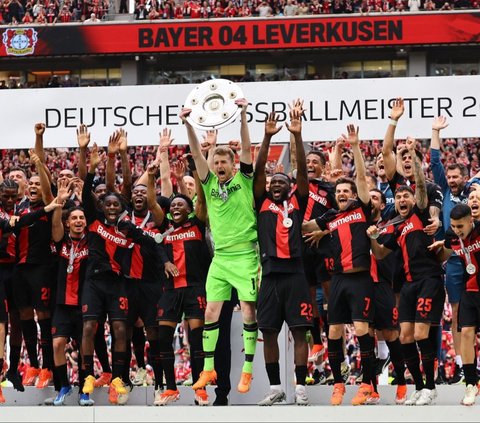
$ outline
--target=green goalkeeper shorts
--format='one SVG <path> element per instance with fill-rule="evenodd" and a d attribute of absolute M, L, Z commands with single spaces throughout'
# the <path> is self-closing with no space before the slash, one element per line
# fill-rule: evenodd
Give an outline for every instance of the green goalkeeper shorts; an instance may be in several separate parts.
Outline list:
<path fill-rule="evenodd" d="M 259 273 L 259 258 L 256 248 L 249 251 L 235 252 L 224 252 L 216 251 L 208 272 L 206 286 L 207 302 L 226 301 L 230 300 L 232 287 L 236 289 L 238 293 L 238 297 L 240 301 L 256 302 L 257 298 L 257 294 Z"/>

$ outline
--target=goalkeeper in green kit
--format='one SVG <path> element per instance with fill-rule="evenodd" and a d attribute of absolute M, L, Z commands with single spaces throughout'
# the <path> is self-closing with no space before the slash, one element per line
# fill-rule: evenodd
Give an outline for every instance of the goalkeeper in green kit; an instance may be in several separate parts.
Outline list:
<path fill-rule="evenodd" d="M 203 388 L 217 377 L 214 368 L 214 355 L 219 332 L 219 318 L 224 301 L 230 300 L 232 287 L 237 288 L 243 319 L 243 335 L 245 359 L 238 388 L 239 393 L 247 393 L 250 388 L 258 330 L 255 311 L 259 265 L 259 259 L 257 251 L 257 238 L 256 217 L 253 206 L 253 168 L 246 112 L 248 105 L 247 99 L 240 99 L 235 102 L 241 109 L 241 139 L 240 170 L 234 174 L 234 152 L 228 147 L 218 146 L 213 151 L 213 172 L 209 169 L 206 158 L 202 154 L 201 147 L 194 129 L 186 119 L 190 113 L 191 109 L 182 109 L 180 116 L 187 129 L 190 149 L 205 194 L 209 221 L 215 247 L 215 251 L 206 282 L 207 302 L 203 339 L 203 347 L 205 355 L 204 368 L 197 382 L 191 387 L 195 390 Z"/>

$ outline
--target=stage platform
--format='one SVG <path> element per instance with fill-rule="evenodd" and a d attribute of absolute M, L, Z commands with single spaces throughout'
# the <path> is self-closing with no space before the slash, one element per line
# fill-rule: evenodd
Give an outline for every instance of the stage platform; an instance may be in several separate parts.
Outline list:
<path fill-rule="evenodd" d="M 297 406 L 293 404 L 280 404 L 269 407 L 259 407 L 254 404 L 262 398 L 252 398 L 249 393 L 243 396 L 232 395 L 232 399 L 239 398 L 243 401 L 232 400 L 229 407 L 198 407 L 193 404 L 193 393 L 190 387 L 180 387 L 181 399 L 177 402 L 168 406 L 158 407 L 153 406 L 153 387 L 135 387 L 131 393 L 129 403 L 124 406 L 108 405 L 107 388 L 96 389 L 92 397 L 97 403 L 92 407 L 79 407 L 77 403 L 78 395 L 76 390 L 67 400 L 66 405 L 61 407 L 43 406 L 43 400 L 54 394 L 53 387 L 41 391 L 29 386 L 23 394 L 7 387 L 3 389 L 7 403 L 0 407 L 0 417 L 2 421 L 27 422 L 63 422 L 68 421 L 91 422 L 190 422 L 271 422 L 307 422 L 330 421 L 366 422 L 385 421 L 391 422 L 408 421 L 437 422 L 479 422 L 479 406 L 466 407 L 459 404 L 464 392 L 464 385 L 447 386 L 443 385 L 438 387 L 438 396 L 435 405 L 419 407 L 398 406 L 394 404 L 395 386 L 380 386 L 381 403 L 377 405 L 352 407 L 350 401 L 358 387 L 348 385 L 343 406 L 333 407 L 328 404 L 332 386 L 311 386 L 307 388 L 311 405 L 307 407 Z M 214 398 L 213 387 L 208 387 L 209 394 Z M 409 393 L 413 391 L 413 386 L 409 384 Z"/>

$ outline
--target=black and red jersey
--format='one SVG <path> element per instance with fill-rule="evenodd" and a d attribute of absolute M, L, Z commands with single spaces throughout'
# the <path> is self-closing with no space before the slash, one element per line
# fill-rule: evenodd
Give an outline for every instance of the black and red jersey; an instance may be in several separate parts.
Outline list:
<path fill-rule="evenodd" d="M 124 275 L 130 278 L 151 281 L 157 281 L 162 270 L 162 263 L 159 257 L 159 249 L 162 248 L 158 243 L 154 248 L 150 248 L 144 245 L 135 244 L 125 256 L 124 267 Z M 139 217 L 132 213 L 131 220 L 137 227 L 142 230 L 144 234 L 152 237 L 161 232 L 156 226 L 150 213 L 143 217 Z"/>
<path fill-rule="evenodd" d="M 80 297 L 85 277 L 89 251 L 87 239 L 86 235 L 79 239 L 72 239 L 69 235 L 65 234 L 64 238 L 59 242 L 55 244 L 58 259 L 57 283 L 56 304 L 62 305 L 77 306 L 81 304 Z M 70 265 L 72 266 L 70 272 L 68 271 Z"/>
<path fill-rule="evenodd" d="M 13 228 L 5 228 L 1 227 L 0 230 L 0 263 L 14 263 L 16 251 L 15 246 L 15 236 L 13 236 Z M 5 211 L 0 206 L 0 220 L 4 220 L 8 221 L 11 216 Z"/>
<path fill-rule="evenodd" d="M 335 207 L 335 187 L 332 183 L 316 179 L 309 180 L 309 196 L 307 206 L 304 217 L 305 222 L 321 216 L 329 210 Z"/>
<path fill-rule="evenodd" d="M 133 248 L 133 243 L 120 231 L 116 225 L 109 225 L 105 223 L 104 219 L 96 219 L 86 227 L 88 231 L 89 261 L 89 269 L 94 273 L 109 272 L 113 272 L 119 275 L 121 274 L 123 260 L 127 249 Z"/>
<path fill-rule="evenodd" d="M 302 266 L 301 261 L 303 246 L 301 228 L 307 206 L 308 197 L 301 197 L 296 189 L 286 202 L 286 206 L 282 203 L 274 202 L 270 193 L 266 192 L 259 198 L 255 199 L 257 215 L 258 238 L 259 242 L 263 274 L 267 274 L 273 272 L 298 272 Z M 284 222 L 287 215 L 292 222 L 290 227 L 285 226 Z"/>
<path fill-rule="evenodd" d="M 138 229 L 129 221 L 124 220 L 112 225 L 107 222 L 103 213 L 96 210 L 94 201 L 91 194 L 94 177 L 94 174 L 88 173 L 83 188 L 82 195 L 84 210 L 87 222 L 87 237 L 89 250 L 88 267 L 88 273 L 114 272 L 119 276 L 122 272 L 122 268 L 127 250 L 134 247 L 134 243 L 145 243 L 154 248 L 155 242 L 152 237 L 144 235 L 142 230 Z"/>
<path fill-rule="evenodd" d="M 476 292 L 480 292 L 480 222 L 476 221 L 474 224 L 473 230 L 463 242 L 463 249 L 458 237 L 450 227 L 447 231 L 445 238 L 445 247 L 454 251 L 454 253 L 460 257 L 465 267 L 464 274 L 465 288 L 466 291 Z M 466 266 L 470 263 L 475 267 L 475 273 L 471 274 L 467 273 Z M 466 259 L 468 255 L 470 260 Z M 466 249 L 467 254 L 464 253 Z"/>
<path fill-rule="evenodd" d="M 179 275 L 173 278 L 169 277 L 165 283 L 165 289 L 174 289 L 192 286 L 200 286 L 205 285 L 207 275 L 211 260 L 205 236 L 205 224 L 196 217 L 191 217 L 183 225 L 179 226 L 175 225 L 172 221 L 168 222 L 167 228 L 164 236 L 163 243 L 169 261 L 175 265 L 179 271 Z"/>
<path fill-rule="evenodd" d="M 17 264 L 50 264 L 52 259 L 51 248 L 50 248 L 52 224 L 51 223 L 51 213 L 47 214 L 44 211 L 44 205 L 41 201 L 40 203 L 23 208 L 17 212 L 19 216 L 27 220 L 25 225 L 15 225 L 16 247 L 16 260 Z"/>
<path fill-rule="evenodd" d="M 426 188 L 428 200 L 428 205 L 436 207 L 442 210 L 443 202 L 443 194 L 441 188 L 436 184 L 430 182 L 426 182 Z M 415 193 L 416 183 L 408 180 L 402 175 L 396 172 L 393 176 L 388 182 L 391 189 L 394 194 L 399 186 L 406 185 L 410 186 Z"/>
<path fill-rule="evenodd" d="M 395 254 L 389 254 L 382 259 L 376 259 L 372 252 L 371 254 L 371 276 L 374 283 L 385 282 L 392 286 L 394 276 L 394 272 L 396 267 L 396 258 Z M 394 233 L 394 226 L 392 225 L 383 228 L 379 230 L 379 237 L 377 241 L 381 244 L 390 236 Z"/>
<path fill-rule="evenodd" d="M 344 211 L 340 211 L 333 209 L 330 210 L 320 217 L 315 219 L 320 229 L 330 231 L 332 253 L 334 261 L 333 269 L 333 273 L 344 273 L 356 268 L 370 269 L 371 265 L 370 258 L 370 240 L 366 233 L 371 221 L 371 203 L 365 204 L 357 199 Z"/>
<path fill-rule="evenodd" d="M 427 277 L 434 277 L 439 276 L 443 273 L 441 266 L 436 257 L 435 252 L 429 251 L 427 247 L 432 244 L 434 240 L 433 236 L 429 236 L 424 232 L 424 228 L 428 225 L 430 216 L 428 208 L 421 210 L 415 205 L 408 217 L 402 222 L 395 226 L 394 233 L 384 241 L 384 246 L 392 250 L 399 248 L 401 249 L 403 260 L 403 264 L 407 282 L 417 281 Z"/>

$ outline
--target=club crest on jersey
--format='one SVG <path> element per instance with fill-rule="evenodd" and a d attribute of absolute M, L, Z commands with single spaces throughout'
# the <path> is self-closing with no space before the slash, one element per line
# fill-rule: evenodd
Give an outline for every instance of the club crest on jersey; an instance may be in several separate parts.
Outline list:
<path fill-rule="evenodd" d="M 35 46 L 38 40 L 37 31 L 32 28 L 22 28 L 20 29 L 8 29 L 4 31 L 2 38 L 6 51 L 8 55 L 19 56 L 24 56 L 34 54 Z"/>

